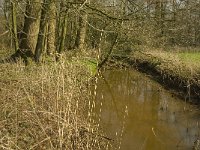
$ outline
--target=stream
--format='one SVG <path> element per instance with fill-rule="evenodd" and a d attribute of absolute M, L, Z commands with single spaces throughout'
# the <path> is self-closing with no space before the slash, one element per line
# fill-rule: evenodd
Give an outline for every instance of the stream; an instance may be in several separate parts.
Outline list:
<path fill-rule="evenodd" d="M 102 77 L 99 78 L 97 84 L 97 90 L 95 111 L 97 115 L 96 119 L 99 123 L 106 136 L 114 140 L 116 144 L 116 148 L 119 148 L 123 150 L 184 150 L 192 149 L 194 142 L 200 135 L 200 111 L 197 105 L 186 103 L 184 99 L 180 99 L 174 96 L 160 85 L 151 79 L 146 75 L 135 70 L 130 69 L 124 70 L 108 70 L 103 73 Z"/>

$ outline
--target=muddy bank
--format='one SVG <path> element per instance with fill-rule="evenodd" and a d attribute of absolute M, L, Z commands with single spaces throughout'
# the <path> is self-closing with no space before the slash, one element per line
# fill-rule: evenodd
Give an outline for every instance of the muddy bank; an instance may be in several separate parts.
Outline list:
<path fill-rule="evenodd" d="M 186 65 L 175 58 L 170 58 L 170 56 L 163 57 L 155 56 L 155 55 L 143 52 L 138 52 L 130 56 L 126 56 L 114 55 L 113 54 L 112 59 L 116 59 L 121 62 L 119 63 L 125 66 L 133 67 L 140 71 L 148 74 L 152 78 L 161 84 L 167 89 L 172 91 L 175 95 L 180 97 L 191 103 L 195 104 L 199 104 L 200 102 L 200 80 L 199 73 L 194 71 L 190 68 L 188 69 Z"/>

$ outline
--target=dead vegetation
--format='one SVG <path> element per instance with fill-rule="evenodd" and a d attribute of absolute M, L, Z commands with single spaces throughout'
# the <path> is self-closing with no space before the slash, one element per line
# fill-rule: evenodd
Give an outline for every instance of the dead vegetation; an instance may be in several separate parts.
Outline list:
<path fill-rule="evenodd" d="M 0 98 L 1 96 L 0 105 L 0 149 L 81 149 L 105 149 L 110 148 L 110 141 L 104 137 L 95 124 L 90 115 L 92 110 L 88 109 L 92 103 L 92 95 L 88 87 L 90 83 L 91 75 L 90 71 L 75 58 L 70 59 L 72 60 L 55 62 L 47 64 L 43 63 L 39 65 L 33 64 L 26 67 L 22 63 L 12 64 L 1 64 L 0 71 Z"/>

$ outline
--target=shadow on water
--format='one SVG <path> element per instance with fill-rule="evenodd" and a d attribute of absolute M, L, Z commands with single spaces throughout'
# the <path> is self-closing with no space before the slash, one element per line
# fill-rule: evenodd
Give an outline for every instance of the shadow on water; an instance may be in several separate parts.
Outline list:
<path fill-rule="evenodd" d="M 200 129 L 199 125 L 200 117 L 200 112 L 197 107 L 186 103 L 182 100 L 173 97 L 169 92 L 164 89 L 157 83 L 146 77 L 145 75 L 133 70 L 108 70 L 103 73 L 103 77 L 98 80 L 97 87 L 96 106 L 95 110 L 98 117 L 96 118 L 107 135 L 119 143 L 122 150 L 160 150 L 191 149 L 195 140 L 199 137 Z M 126 114 L 126 110 L 128 111 L 128 115 Z"/>

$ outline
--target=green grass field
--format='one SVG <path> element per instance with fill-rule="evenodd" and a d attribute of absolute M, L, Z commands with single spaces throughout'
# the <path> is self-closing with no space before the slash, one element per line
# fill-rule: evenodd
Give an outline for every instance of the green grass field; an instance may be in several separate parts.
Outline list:
<path fill-rule="evenodd" d="M 196 63 L 200 62 L 200 52 L 185 52 L 183 53 L 178 53 L 178 55 L 182 61 L 188 62 L 192 62 Z"/>

